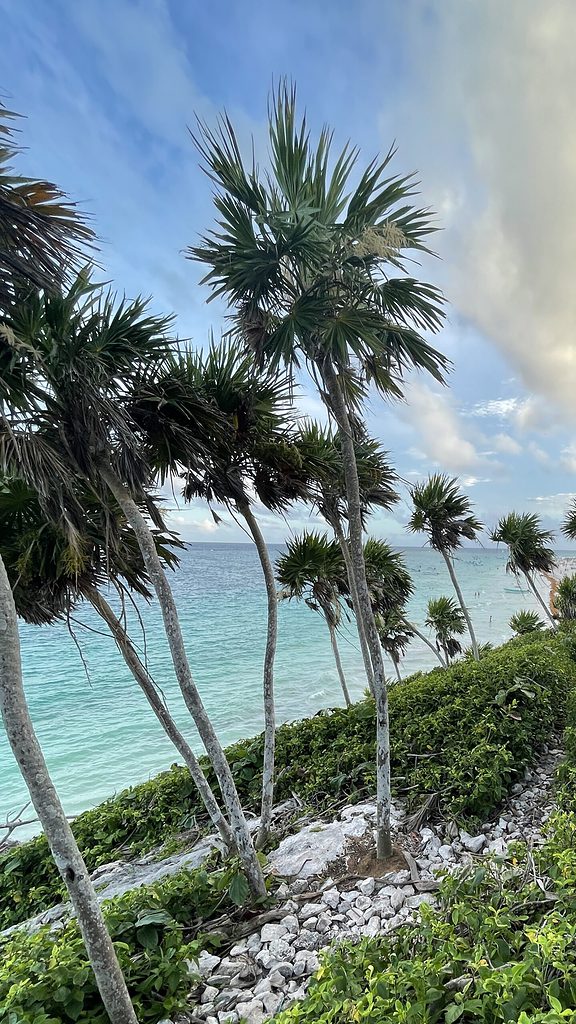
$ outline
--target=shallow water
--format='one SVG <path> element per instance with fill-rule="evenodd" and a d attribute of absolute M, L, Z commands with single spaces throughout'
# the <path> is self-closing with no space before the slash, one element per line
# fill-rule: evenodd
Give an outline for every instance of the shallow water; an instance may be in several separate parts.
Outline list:
<path fill-rule="evenodd" d="M 21 641 L 26 690 L 32 716 L 51 771 L 67 813 L 76 814 L 125 786 L 145 779 L 174 762 L 176 753 L 161 730 L 109 637 L 74 624 L 76 643 L 63 623 L 50 627 L 21 626 Z M 172 580 L 192 669 L 209 713 L 224 743 L 256 733 L 262 728 L 261 675 L 266 623 L 266 596 L 255 549 L 249 544 L 190 544 Z M 320 617 L 303 604 L 282 601 L 279 610 L 279 639 L 275 674 L 278 721 L 289 721 L 342 702 L 326 628 Z M 532 595 L 523 591 L 505 571 L 504 551 L 473 549 L 460 552 L 455 567 L 471 611 L 479 642 L 499 643 L 509 636 L 508 619 L 520 607 L 536 607 Z M 152 674 L 163 690 L 177 720 L 196 750 L 200 749 L 192 723 L 184 707 L 175 682 L 157 605 L 141 607 L 146 633 L 146 654 Z M 428 549 L 409 548 L 404 554 L 416 588 L 409 610 L 414 621 L 422 625 L 428 598 L 452 591 L 443 558 Z M 0 820 L 26 803 L 27 794 L 4 734 L 0 731 Z M 361 695 L 366 686 L 353 625 L 344 622 L 340 642 L 343 663 L 353 698 Z M 410 647 L 402 672 L 431 667 L 434 655 L 418 640 Z M 99 621 L 90 607 L 81 609 L 76 617 L 93 630 L 100 630 Z M 132 635 L 140 644 L 143 636 L 134 611 L 128 613 Z"/>

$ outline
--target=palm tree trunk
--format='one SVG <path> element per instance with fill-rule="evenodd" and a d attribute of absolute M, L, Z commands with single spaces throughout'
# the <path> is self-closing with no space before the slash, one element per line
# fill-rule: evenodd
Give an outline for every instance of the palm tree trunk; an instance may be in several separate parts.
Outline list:
<path fill-rule="evenodd" d="M 331 408 L 336 420 L 340 440 L 348 509 L 351 563 L 358 596 L 358 604 L 373 667 L 376 711 L 377 783 L 377 858 L 382 859 L 391 856 L 392 848 L 390 825 L 391 801 L 389 723 L 387 682 L 384 668 L 382 652 L 366 578 L 362 535 L 363 531 L 359 483 L 352 432 L 344 395 L 337 375 L 332 364 L 327 358 L 323 363 L 321 369 Z"/>
<path fill-rule="evenodd" d="M 426 646 L 428 646 L 440 663 L 443 668 L 447 667 L 447 664 L 442 657 L 438 649 L 422 632 L 417 629 L 412 622 L 405 620 L 406 624 L 413 633 L 416 636 L 423 641 Z"/>
<path fill-rule="evenodd" d="M 479 655 L 478 646 L 470 615 L 464 600 L 462 592 L 450 557 L 446 551 L 442 550 L 441 552 L 446 563 L 454 589 L 457 595 L 459 603 L 467 624 L 472 646 L 473 656 L 477 662 L 479 659 Z"/>
<path fill-rule="evenodd" d="M 326 619 L 330 635 L 330 638 L 338 675 L 347 708 L 350 707 L 352 702 L 350 697 L 340 657 L 335 628 L 330 621 Z"/>
<path fill-rule="evenodd" d="M 357 628 L 367 681 L 372 695 L 374 697 L 374 689 L 373 670 L 361 613 L 359 604 L 358 595 L 349 548 L 339 518 L 335 516 L 331 524 L 340 547 L 346 568 L 349 587 Z"/>
<path fill-rule="evenodd" d="M 531 575 L 526 571 L 524 574 L 529 586 L 551 623 L 553 628 L 557 630 L 557 623 L 553 616 L 551 611 L 544 599 L 538 590 Z"/>
<path fill-rule="evenodd" d="M 112 1024 L 137 1024 L 137 1018 L 85 864 L 49 774 L 43 754 L 34 731 L 27 705 L 23 686 L 16 610 L 4 563 L 0 557 L 0 710 L 10 745 L 28 789 L 58 870 L 64 881 L 71 900 L 102 1001 Z"/>
<path fill-rule="evenodd" d="M 267 634 L 263 673 L 264 742 L 262 788 L 260 825 L 256 841 L 256 849 L 262 849 L 268 840 L 272 815 L 274 794 L 275 750 L 275 734 L 276 728 L 274 690 L 274 664 L 277 641 L 278 615 L 278 601 L 274 571 L 267 546 L 259 525 L 248 503 L 239 509 L 247 524 L 256 546 L 265 581 L 267 596 Z"/>
<path fill-rule="evenodd" d="M 253 844 L 229 764 L 194 682 L 187 657 L 174 598 L 155 546 L 154 539 L 146 521 L 127 488 L 108 465 L 100 465 L 100 474 L 118 503 L 133 530 L 145 564 L 159 601 L 176 676 L 186 705 L 195 723 L 216 775 L 236 845 L 251 890 L 255 896 L 266 896 L 266 888 L 262 870 Z"/>
<path fill-rule="evenodd" d="M 105 598 L 96 589 L 89 594 L 88 598 L 95 610 L 106 623 L 126 664 L 145 696 L 156 717 L 170 740 L 181 755 L 197 788 L 212 823 L 219 833 L 227 849 L 235 849 L 234 839 L 229 826 L 220 809 L 210 786 L 194 753 L 177 726 L 173 718 L 158 692 L 154 681 L 141 661 L 126 631 Z"/>
<path fill-rule="evenodd" d="M 399 667 L 398 663 L 393 657 L 392 660 L 397 680 L 398 684 L 402 682 L 402 678 Z"/>

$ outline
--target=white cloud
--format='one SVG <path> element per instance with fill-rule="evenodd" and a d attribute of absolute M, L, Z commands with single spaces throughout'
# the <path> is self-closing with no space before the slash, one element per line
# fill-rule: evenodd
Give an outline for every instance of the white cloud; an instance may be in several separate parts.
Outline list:
<path fill-rule="evenodd" d="M 561 492 L 554 494 L 537 496 L 529 500 L 538 504 L 541 512 L 553 518 L 559 519 L 564 516 L 568 508 L 576 497 L 576 493 L 572 492 Z"/>
<path fill-rule="evenodd" d="M 461 481 L 464 487 L 470 488 L 482 483 L 490 483 L 490 478 L 483 477 L 483 478 L 472 475 L 464 475 Z"/>
<path fill-rule="evenodd" d="M 573 280 L 576 253 L 576 137 L 573 130 L 573 97 L 576 91 L 574 40 L 576 33 L 576 4 L 571 0 L 485 0 L 482 4 L 450 0 L 434 6 L 433 29 L 424 0 L 412 9 L 413 69 L 420 76 L 420 91 L 426 90 L 427 133 L 419 142 L 420 153 L 427 154 L 419 162 L 423 181 L 435 181 L 436 196 L 440 203 L 454 180 L 454 152 L 465 152 L 464 194 L 438 245 L 445 262 L 447 291 L 457 308 L 498 346 L 530 391 L 549 399 L 565 419 L 576 419 L 576 348 L 574 342 L 576 297 Z"/>
<path fill-rule="evenodd" d="M 527 451 L 539 462 L 543 465 L 551 465 L 553 461 L 549 453 L 532 440 L 527 447 Z"/>
<path fill-rule="evenodd" d="M 463 433 L 463 427 L 447 393 L 439 393 L 418 382 L 412 382 L 407 389 L 407 405 L 402 407 L 402 415 L 414 428 L 418 434 L 418 444 L 416 450 L 420 450 L 426 459 L 450 472 L 461 473 L 487 463 L 486 459 L 482 457 L 473 444 Z"/>
<path fill-rule="evenodd" d="M 548 401 L 537 395 L 530 395 L 526 397 L 514 397 L 489 400 L 475 404 L 463 415 L 482 418 L 493 418 L 508 422 L 521 432 L 538 431 L 542 433 L 550 433 L 558 426 L 558 411 L 552 408 Z"/>
<path fill-rule="evenodd" d="M 573 442 L 562 448 L 560 462 L 561 466 L 571 472 L 576 472 L 576 442 Z"/>
<path fill-rule="evenodd" d="M 503 433 L 499 433 L 491 438 L 491 442 L 494 446 L 495 450 L 503 454 L 514 455 L 519 455 L 522 451 L 522 447 L 514 438 L 507 434 Z"/>

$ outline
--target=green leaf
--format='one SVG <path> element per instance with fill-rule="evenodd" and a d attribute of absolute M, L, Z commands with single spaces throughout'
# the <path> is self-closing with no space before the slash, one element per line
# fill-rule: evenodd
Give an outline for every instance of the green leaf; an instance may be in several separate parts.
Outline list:
<path fill-rule="evenodd" d="M 150 950 L 156 948 L 159 943 L 159 937 L 157 929 L 151 925 L 147 925 L 137 929 L 136 935 L 138 940 L 144 948 Z"/>
<path fill-rule="evenodd" d="M 445 1016 L 445 1020 L 446 1024 L 452 1024 L 461 1017 L 464 1011 L 464 1007 L 463 1004 L 457 1005 L 458 1004 L 453 1004 L 447 1008 Z"/>
<path fill-rule="evenodd" d="M 246 902 L 249 894 L 249 887 L 245 875 L 241 872 L 236 872 L 233 876 L 230 882 L 228 890 L 229 897 L 236 905 L 241 906 Z"/>

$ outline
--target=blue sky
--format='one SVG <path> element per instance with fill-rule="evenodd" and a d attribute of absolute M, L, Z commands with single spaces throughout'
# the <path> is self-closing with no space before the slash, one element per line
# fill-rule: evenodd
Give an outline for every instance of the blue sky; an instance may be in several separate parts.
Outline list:
<path fill-rule="evenodd" d="M 273 79 L 292 76 L 314 131 L 326 120 L 335 128 L 337 143 L 351 137 L 367 160 L 397 141 L 396 170 L 418 170 L 424 202 L 439 211 L 438 259 L 422 267 L 422 275 L 444 288 L 449 304 L 448 323 L 436 343 L 455 363 L 447 390 L 419 377 L 410 384 L 407 405 L 388 406 L 374 398 L 367 409 L 370 428 L 383 440 L 401 474 L 410 481 L 436 467 L 461 477 L 488 525 L 510 508 L 540 512 L 547 526 L 555 529 L 576 488 L 576 293 L 576 143 L 572 128 L 576 73 L 571 46 L 576 35 L 576 6 L 569 0 L 436 0 L 355 0 L 242 0 L 217 0 L 210 4 L 180 0 L 0 0 L 4 44 L 0 90 L 8 106 L 24 114 L 22 169 L 54 180 L 90 212 L 100 239 L 103 276 L 128 294 L 149 293 L 158 312 L 176 311 L 180 333 L 203 345 L 210 328 L 221 329 L 224 310 L 207 303 L 198 268 L 181 254 L 212 222 L 211 196 L 186 129 L 197 114 L 211 122 L 225 105 L 245 145 L 253 135 L 258 152 L 266 150 L 266 97 Z M 188 540 L 241 540 L 234 524 L 216 527 L 201 505 L 175 511 L 174 520 Z M 405 501 L 392 515 L 375 517 L 374 532 L 404 543 Z M 310 520 L 297 509 L 288 525 L 263 515 L 268 538 L 274 542 Z M 311 393 L 303 396 L 303 408 L 315 414 L 319 403 Z"/>

